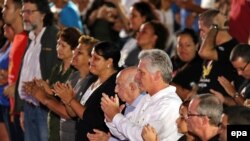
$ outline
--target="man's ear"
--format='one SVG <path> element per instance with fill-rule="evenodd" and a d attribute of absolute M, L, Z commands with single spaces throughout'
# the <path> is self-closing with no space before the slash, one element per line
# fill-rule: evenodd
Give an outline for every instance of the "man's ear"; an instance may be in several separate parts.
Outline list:
<path fill-rule="evenodd" d="M 108 61 L 108 66 L 112 66 L 113 68 L 113 59 L 110 58 L 106 61 Z"/>
<path fill-rule="evenodd" d="M 154 80 L 158 80 L 157 81 L 161 79 L 162 79 L 162 75 L 161 75 L 160 71 L 156 71 L 154 75 Z"/>
<path fill-rule="evenodd" d="M 156 44 L 156 42 L 158 38 L 157 34 L 156 36 L 155 34 L 153 37 L 154 44 Z"/>
<path fill-rule="evenodd" d="M 202 116 L 202 125 L 209 125 L 210 123 L 209 124 L 210 118 L 209 120 L 208 116 L 204 116 L 203 118 Z"/>
<path fill-rule="evenodd" d="M 135 82 L 130 82 L 129 85 L 131 91 L 132 91 L 136 90 L 137 86 L 136 86 Z"/>

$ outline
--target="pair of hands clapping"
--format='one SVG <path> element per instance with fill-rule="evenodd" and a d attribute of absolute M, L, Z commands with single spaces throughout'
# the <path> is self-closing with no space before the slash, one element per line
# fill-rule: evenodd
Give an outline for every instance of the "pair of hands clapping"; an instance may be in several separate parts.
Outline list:
<path fill-rule="evenodd" d="M 24 82 L 23 90 L 27 92 L 26 93 L 34 97 L 39 100 L 40 99 L 42 99 L 48 95 L 53 95 L 57 96 L 61 98 L 62 102 L 66 104 L 69 100 L 70 99 L 72 99 L 74 95 L 74 92 L 72 86 L 68 83 L 64 83 L 56 82 L 53 86 L 53 88 L 50 87 L 48 81 L 45 81 L 41 79 L 36 79 L 36 78 L 31 81 L 27 82 Z"/>

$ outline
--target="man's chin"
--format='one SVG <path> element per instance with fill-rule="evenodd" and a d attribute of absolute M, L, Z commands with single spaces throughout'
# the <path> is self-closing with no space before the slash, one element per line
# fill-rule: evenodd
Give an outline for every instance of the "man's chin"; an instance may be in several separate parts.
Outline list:
<path fill-rule="evenodd" d="M 24 30 L 27 31 L 31 31 L 35 29 L 35 26 L 29 25 L 24 25 Z"/>

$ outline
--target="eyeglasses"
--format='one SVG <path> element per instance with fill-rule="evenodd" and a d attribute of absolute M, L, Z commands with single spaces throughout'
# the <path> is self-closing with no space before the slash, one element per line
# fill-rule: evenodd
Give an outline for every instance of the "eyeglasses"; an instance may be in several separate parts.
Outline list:
<path fill-rule="evenodd" d="M 249 63 L 248 61 L 247 64 L 243 67 L 242 71 L 246 71 L 245 70 L 247 67 Z"/>
<path fill-rule="evenodd" d="M 39 11 L 37 10 L 21 10 L 20 14 L 22 15 L 26 13 L 28 15 L 34 14 L 32 13 Z"/>
<path fill-rule="evenodd" d="M 202 117 L 207 115 L 197 114 L 188 113 L 187 116 L 187 117 L 191 117 L 195 116 Z"/>
<path fill-rule="evenodd" d="M 243 71 L 241 72 L 245 71 L 245 70 L 250 62 L 248 61 L 244 67 L 240 68 L 238 68 L 238 71 Z"/>

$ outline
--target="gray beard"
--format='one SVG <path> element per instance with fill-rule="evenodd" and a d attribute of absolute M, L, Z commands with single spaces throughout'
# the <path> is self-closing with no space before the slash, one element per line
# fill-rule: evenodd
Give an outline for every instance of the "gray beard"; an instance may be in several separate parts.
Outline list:
<path fill-rule="evenodd" d="M 36 29 L 37 26 L 29 23 L 27 24 L 28 23 L 24 23 L 24 30 L 27 31 L 31 31 L 35 29 Z"/>

